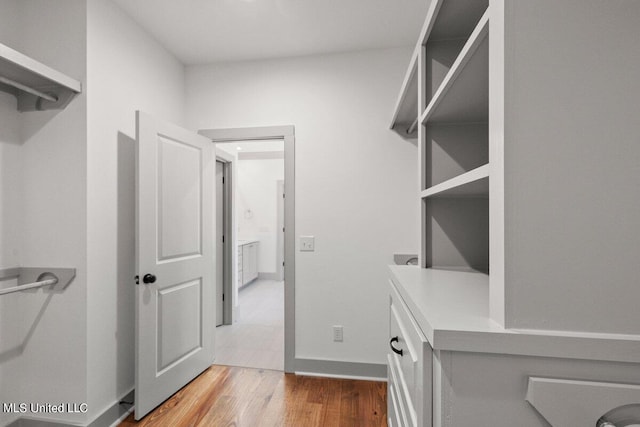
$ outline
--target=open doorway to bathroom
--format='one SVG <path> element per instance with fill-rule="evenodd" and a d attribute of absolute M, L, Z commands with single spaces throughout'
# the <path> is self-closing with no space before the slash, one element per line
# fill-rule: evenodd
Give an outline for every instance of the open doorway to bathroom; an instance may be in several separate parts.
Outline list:
<path fill-rule="evenodd" d="M 236 238 L 231 250 L 233 260 L 230 264 L 218 259 L 218 265 L 231 265 L 235 278 L 231 291 L 234 297 L 232 305 L 224 304 L 222 286 L 224 273 L 219 275 L 218 308 L 224 310 L 225 306 L 233 313 L 219 313 L 217 317 L 215 356 L 215 364 L 279 370 L 284 370 L 284 296 L 285 292 L 284 273 L 284 250 L 285 172 L 283 139 L 245 140 L 217 142 L 216 149 L 219 154 L 235 165 L 233 177 L 224 181 L 223 163 L 218 164 L 219 198 L 222 203 L 224 191 L 231 191 L 234 206 L 232 232 Z M 218 211 L 218 235 L 224 234 L 224 208 Z"/>

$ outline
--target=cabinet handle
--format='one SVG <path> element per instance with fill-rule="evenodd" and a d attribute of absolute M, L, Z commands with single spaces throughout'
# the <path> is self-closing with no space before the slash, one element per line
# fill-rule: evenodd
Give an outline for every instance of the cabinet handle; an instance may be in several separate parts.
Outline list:
<path fill-rule="evenodd" d="M 389 343 L 391 350 L 395 353 L 400 355 L 401 357 L 403 354 L 403 350 L 401 349 L 396 349 L 393 345 L 394 342 L 399 342 L 399 338 L 400 337 L 396 336 L 392 338 L 391 339 Z"/>

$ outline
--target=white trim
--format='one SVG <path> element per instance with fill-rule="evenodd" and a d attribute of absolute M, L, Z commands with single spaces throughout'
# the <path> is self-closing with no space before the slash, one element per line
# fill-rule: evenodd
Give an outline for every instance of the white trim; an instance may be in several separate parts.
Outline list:
<path fill-rule="evenodd" d="M 230 154 L 216 147 L 216 161 L 224 162 L 224 177 L 225 181 L 224 190 L 224 230 L 225 240 L 223 248 L 224 252 L 224 285 L 223 292 L 226 297 L 223 303 L 223 325 L 231 325 L 237 313 L 233 303 L 235 292 L 234 286 L 237 282 L 237 258 L 235 228 L 235 200 L 232 188 L 235 184 L 236 164 L 236 159 Z"/>
<path fill-rule="evenodd" d="M 284 151 L 263 151 L 259 152 L 242 152 L 238 153 L 238 160 L 261 160 L 280 159 L 284 159 Z"/>
<path fill-rule="evenodd" d="M 309 359 L 295 358 L 295 373 L 314 376 L 359 379 L 366 379 L 378 381 L 386 381 L 387 377 L 387 365 L 383 363 L 382 364 L 358 362 L 352 362 L 336 360 L 320 359 Z"/>
<path fill-rule="evenodd" d="M 295 349 L 295 129 L 293 125 L 279 126 L 244 128 L 216 129 L 201 129 L 198 133 L 216 142 L 280 139 L 284 140 L 285 186 L 286 195 L 285 202 L 285 303 L 284 323 L 285 333 L 284 366 L 285 372 L 294 372 Z"/>
<path fill-rule="evenodd" d="M 344 379 L 364 381 L 387 382 L 387 377 L 372 377 L 364 376 L 342 375 L 330 374 L 300 371 L 296 371 L 294 375 L 300 376 L 304 376 L 325 378 L 329 378 Z"/>

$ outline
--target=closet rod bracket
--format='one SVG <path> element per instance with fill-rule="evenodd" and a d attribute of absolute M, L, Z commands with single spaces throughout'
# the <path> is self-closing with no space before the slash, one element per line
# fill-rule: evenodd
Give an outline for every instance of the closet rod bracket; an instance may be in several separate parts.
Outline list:
<path fill-rule="evenodd" d="M 56 284 L 41 287 L 44 292 L 48 292 L 59 293 L 66 289 L 76 276 L 76 268 L 52 268 L 19 267 L 15 268 L 0 269 L 0 281 L 12 279 L 17 279 L 17 286 L 26 285 L 45 280 L 49 280 L 55 277 L 57 280 Z M 31 289 L 26 289 L 23 291 L 28 291 Z M 34 287 L 34 291 L 38 289 Z"/>

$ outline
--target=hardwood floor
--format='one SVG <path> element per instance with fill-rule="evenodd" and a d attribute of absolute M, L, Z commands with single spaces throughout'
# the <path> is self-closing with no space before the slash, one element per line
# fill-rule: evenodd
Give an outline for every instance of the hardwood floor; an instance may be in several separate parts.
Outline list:
<path fill-rule="evenodd" d="M 365 427 L 386 426 L 386 382 L 377 382 L 298 376 L 277 371 L 214 365 L 137 423 L 131 414 L 120 426 L 222 426 L 226 427 L 257 426 L 296 426 Z"/>

